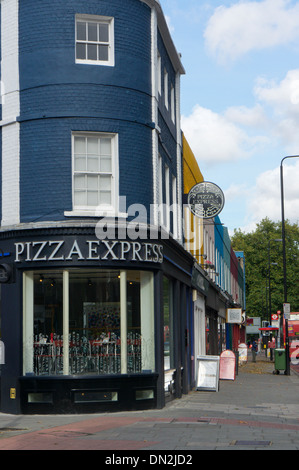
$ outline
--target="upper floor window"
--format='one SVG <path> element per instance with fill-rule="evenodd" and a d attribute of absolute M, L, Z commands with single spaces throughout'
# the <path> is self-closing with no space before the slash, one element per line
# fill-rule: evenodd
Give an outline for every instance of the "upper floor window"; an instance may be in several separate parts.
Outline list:
<path fill-rule="evenodd" d="M 170 171 L 169 167 L 165 164 L 165 227 L 168 232 L 170 231 Z"/>
<path fill-rule="evenodd" d="M 168 109 L 169 105 L 168 90 L 168 73 L 165 68 L 164 71 L 164 103 L 166 108 Z"/>
<path fill-rule="evenodd" d="M 158 51 L 157 60 L 157 76 L 158 90 L 158 94 L 161 95 L 162 93 L 162 78 L 161 73 L 162 68 L 161 61 L 161 56 L 159 52 Z"/>
<path fill-rule="evenodd" d="M 171 118 L 174 123 L 175 121 L 175 90 L 173 85 L 171 83 Z"/>
<path fill-rule="evenodd" d="M 108 17 L 81 15 L 76 15 L 76 62 L 79 63 L 114 66 L 114 22 L 113 18 Z"/>
<path fill-rule="evenodd" d="M 75 210 L 95 210 L 112 211 L 117 210 L 118 198 L 118 152 L 117 135 L 113 134 L 89 134 L 77 133 L 73 135 L 73 205 Z"/>
<path fill-rule="evenodd" d="M 178 209 L 177 190 L 177 180 L 175 176 L 172 176 L 172 204 L 173 210 L 172 215 L 173 213 L 173 234 L 175 238 L 178 238 Z"/>
<path fill-rule="evenodd" d="M 164 216 L 163 211 L 164 213 L 163 204 L 163 166 L 162 157 L 159 153 L 158 164 L 158 191 L 159 211 L 159 226 L 162 226 L 164 222 Z"/>

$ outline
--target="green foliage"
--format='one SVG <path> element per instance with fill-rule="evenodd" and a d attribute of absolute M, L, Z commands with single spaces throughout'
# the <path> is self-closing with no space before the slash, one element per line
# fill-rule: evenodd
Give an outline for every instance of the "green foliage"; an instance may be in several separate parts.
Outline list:
<path fill-rule="evenodd" d="M 281 222 L 274 222 L 265 217 L 256 227 L 255 231 L 248 233 L 243 233 L 240 229 L 235 231 L 231 240 L 234 251 L 243 251 L 245 258 L 246 294 L 246 312 L 247 316 L 261 316 L 265 319 L 269 319 L 269 305 L 271 302 L 271 313 L 275 313 L 279 310 L 283 311 L 284 294 L 283 261 L 282 241 L 275 241 L 282 238 Z M 299 311 L 299 228 L 298 224 L 290 224 L 287 220 L 285 223 L 286 245 L 287 289 L 287 299 L 291 306 L 291 311 Z M 269 277 L 270 279 L 270 297 L 269 294 Z"/>

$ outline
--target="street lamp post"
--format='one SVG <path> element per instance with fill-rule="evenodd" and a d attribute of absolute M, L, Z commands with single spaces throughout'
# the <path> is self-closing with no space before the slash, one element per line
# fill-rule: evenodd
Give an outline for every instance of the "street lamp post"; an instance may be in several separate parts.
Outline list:
<path fill-rule="evenodd" d="M 268 284 L 269 292 L 269 325 L 271 325 L 271 311 L 272 307 L 271 302 L 271 265 L 276 265 L 277 267 L 277 263 L 271 263 L 270 252 L 270 242 L 273 241 L 278 242 L 282 242 L 282 239 L 269 239 L 268 242 L 268 280 L 269 286 Z M 273 351 L 274 350 L 270 349 L 270 355 L 271 361 L 273 356 Z M 270 334 L 270 338 L 272 341 L 272 337 Z"/>
<path fill-rule="evenodd" d="M 299 158 L 299 155 L 295 155 L 293 156 L 288 156 L 284 157 L 281 161 L 280 170 L 280 175 L 281 197 L 281 205 L 282 225 L 282 229 L 283 251 L 283 267 L 284 289 L 284 303 L 287 303 L 287 284 L 286 261 L 286 251 L 285 228 L 284 205 L 284 198 L 283 175 L 283 163 L 285 159 L 292 158 Z M 290 375 L 290 368 L 289 345 L 288 323 L 288 319 L 285 319 L 285 325 L 286 357 L 286 375 Z"/>
<path fill-rule="evenodd" d="M 268 242 L 268 273 L 269 279 L 268 277 L 269 285 L 269 323 L 271 323 L 271 283 L 271 274 L 270 276 L 271 270 L 271 265 L 277 265 L 277 263 L 271 263 L 270 254 L 270 242 L 273 241 L 278 242 L 282 242 L 282 239 L 269 239 Z"/>

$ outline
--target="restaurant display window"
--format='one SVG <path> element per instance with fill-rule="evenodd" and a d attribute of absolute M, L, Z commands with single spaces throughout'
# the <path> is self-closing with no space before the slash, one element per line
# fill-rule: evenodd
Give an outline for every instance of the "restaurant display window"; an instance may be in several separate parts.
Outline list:
<path fill-rule="evenodd" d="M 205 327 L 206 339 L 206 355 L 209 355 L 210 351 L 210 319 L 207 315 L 205 318 L 206 329 Z"/>
<path fill-rule="evenodd" d="M 33 374 L 37 376 L 58 375 L 98 375 L 155 372 L 154 317 L 154 298 L 153 273 L 141 271 L 69 269 L 65 270 L 34 272 L 24 272 L 23 277 L 24 305 L 23 339 L 24 375 Z"/>
<path fill-rule="evenodd" d="M 226 350 L 226 334 L 225 323 L 225 319 L 218 317 L 218 341 L 219 355 L 222 351 Z"/>
<path fill-rule="evenodd" d="M 172 283 L 167 277 L 163 277 L 163 303 L 164 325 L 164 370 L 174 369 L 174 341 L 173 318 L 173 294 Z"/>

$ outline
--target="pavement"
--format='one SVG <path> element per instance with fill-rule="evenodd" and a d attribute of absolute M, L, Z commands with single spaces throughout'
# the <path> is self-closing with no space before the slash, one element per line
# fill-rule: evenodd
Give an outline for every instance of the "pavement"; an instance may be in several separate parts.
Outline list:
<path fill-rule="evenodd" d="M 299 375 L 293 372 L 288 377 L 281 372 L 278 376 L 273 374 L 274 364 L 262 353 L 257 355 L 257 362 L 252 364 L 250 356 L 247 363 L 239 367 L 235 380 L 220 380 L 219 391 L 193 391 L 179 399 L 170 402 L 161 410 L 155 410 L 79 415 L 12 415 L 0 413 L 0 450 L 103 450 L 99 458 L 101 463 L 108 465 L 126 464 L 135 467 L 141 468 L 146 464 L 164 464 L 176 466 L 195 463 L 194 457 L 197 451 L 210 450 L 299 450 Z"/>

